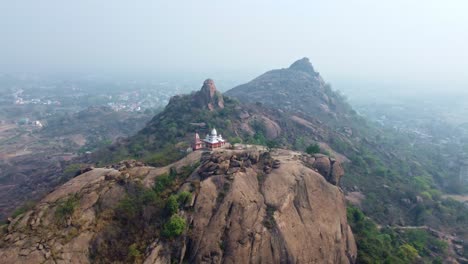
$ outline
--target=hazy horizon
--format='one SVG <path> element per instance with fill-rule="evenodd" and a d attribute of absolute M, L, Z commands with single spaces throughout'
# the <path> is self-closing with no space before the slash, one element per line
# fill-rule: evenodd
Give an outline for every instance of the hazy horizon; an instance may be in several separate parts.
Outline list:
<path fill-rule="evenodd" d="M 0 73 L 77 73 L 103 75 L 149 76 L 153 74 L 222 78 L 245 82 L 270 69 L 287 67 L 294 61 L 303 57 L 309 57 L 316 70 L 340 90 L 349 82 L 357 85 L 368 83 L 387 89 L 423 88 L 437 91 L 458 90 L 468 86 L 468 78 L 463 74 L 468 65 L 468 17 L 464 16 L 468 3 L 460 1 L 395 1 L 384 3 L 367 0 L 342 3 L 335 1 L 324 3 L 309 1 L 279 2 L 261 1 L 239 1 L 228 3 L 211 1 L 181 2 L 141 1 L 137 3 L 118 1 L 94 2 L 90 1 L 68 2 L 47 0 L 38 2 L 5 2 L 0 4 L 0 34 L 3 40 L 0 51 Z"/>

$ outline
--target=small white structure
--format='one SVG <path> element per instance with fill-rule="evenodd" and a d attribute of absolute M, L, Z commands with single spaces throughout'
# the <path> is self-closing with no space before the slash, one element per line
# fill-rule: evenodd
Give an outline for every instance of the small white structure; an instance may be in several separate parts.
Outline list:
<path fill-rule="evenodd" d="M 43 125 L 40 121 L 36 120 L 35 122 L 34 120 L 34 125 L 39 128 L 43 128 Z"/>
<path fill-rule="evenodd" d="M 205 144 L 206 148 L 212 149 L 221 147 L 225 145 L 226 141 L 223 139 L 221 134 L 218 135 L 216 130 L 214 127 L 209 135 L 208 133 L 203 141 Z"/>

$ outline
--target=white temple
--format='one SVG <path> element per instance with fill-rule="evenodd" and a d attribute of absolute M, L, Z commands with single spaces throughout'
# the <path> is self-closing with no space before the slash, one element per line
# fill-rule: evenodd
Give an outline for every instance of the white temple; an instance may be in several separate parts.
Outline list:
<path fill-rule="evenodd" d="M 225 145 L 226 141 L 223 139 L 221 134 L 218 135 L 216 130 L 214 127 L 209 135 L 208 133 L 203 141 L 204 142 L 206 147 L 212 149 L 221 147 Z"/>

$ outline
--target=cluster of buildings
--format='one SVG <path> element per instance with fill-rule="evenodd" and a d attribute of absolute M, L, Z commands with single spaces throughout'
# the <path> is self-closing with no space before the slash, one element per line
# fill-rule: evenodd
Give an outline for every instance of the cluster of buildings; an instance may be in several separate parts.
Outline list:
<path fill-rule="evenodd" d="M 140 104 L 140 102 L 134 103 L 117 103 L 111 102 L 106 104 L 113 109 L 115 111 L 122 111 L 133 112 L 137 112 L 142 111 L 142 107 L 138 104 Z"/>
<path fill-rule="evenodd" d="M 205 138 L 201 139 L 198 133 L 195 133 L 195 137 L 193 142 L 192 143 L 192 147 L 193 151 L 199 150 L 202 149 L 208 149 L 212 150 L 213 149 L 220 148 L 226 145 L 227 141 L 223 138 L 221 134 L 218 135 L 217 131 L 214 127 L 211 131 L 211 133 L 207 134 Z"/>

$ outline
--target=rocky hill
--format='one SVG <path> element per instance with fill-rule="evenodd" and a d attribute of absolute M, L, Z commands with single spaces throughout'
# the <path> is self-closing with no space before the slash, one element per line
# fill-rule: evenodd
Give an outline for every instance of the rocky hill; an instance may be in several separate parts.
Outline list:
<path fill-rule="evenodd" d="M 347 175 L 342 185 L 352 203 L 381 225 L 398 226 L 402 225 L 419 226 L 427 225 L 446 234 L 454 234 L 465 241 L 468 237 L 468 210 L 463 204 L 444 199 L 441 195 L 444 179 L 453 174 L 453 170 L 460 167 L 454 157 L 442 157 L 439 147 L 429 144 L 418 144 L 411 135 L 390 129 L 385 129 L 369 122 L 355 112 L 341 95 L 324 82 L 319 73 L 315 71 L 308 59 L 304 58 L 293 63 L 289 68 L 270 71 L 247 83 L 229 90 L 225 94 L 235 98 L 242 102 L 280 109 L 284 117 L 293 119 L 304 125 L 302 130 L 310 132 L 309 136 L 297 133 L 291 137 L 304 137 L 303 144 L 293 144 L 294 149 L 304 149 L 311 140 L 330 146 L 334 156 L 343 155 L 349 162 L 345 164 Z M 372 252 L 367 246 L 362 248 L 361 255 L 371 254 L 368 259 L 376 259 L 387 253 Z M 301 119 L 314 120 L 325 133 L 314 133 L 315 125 L 312 130 Z M 426 253 L 432 251 L 427 245 L 425 253 L 421 251 L 421 255 L 433 255 L 428 257 L 430 259 L 444 251 Z M 358 245 L 366 243 L 358 240 Z M 294 115 L 301 115 L 299 120 Z"/>
<path fill-rule="evenodd" d="M 340 189 L 329 184 L 341 185 L 349 201 L 355 207 L 350 208 L 348 218 L 354 229 L 359 250 L 358 261 L 371 264 L 374 260 L 392 263 L 410 263 L 417 258 L 424 262 L 447 257 L 447 247 L 430 233 L 402 234 L 399 226 L 425 226 L 442 234 L 449 234 L 453 237 L 467 238 L 468 210 L 460 203 L 443 198 L 437 185 L 437 178 L 445 174 L 449 165 L 435 155 L 437 149 L 412 143 L 411 138 L 404 134 L 376 127 L 354 112 L 343 97 L 327 86 L 306 58 L 292 64 L 288 69 L 274 70 L 228 92 L 232 97 L 220 94 L 211 78 L 206 80 L 199 91 L 173 97 L 165 109 L 157 115 L 137 134 L 82 158 L 77 162 L 98 165 L 115 163 L 121 160 L 133 158 L 159 168 L 131 168 L 142 173 L 135 179 L 130 172 L 117 178 L 115 185 L 122 189 L 111 200 L 124 194 L 126 198 L 116 205 L 98 205 L 101 220 L 92 223 L 97 229 L 88 252 L 94 262 L 110 262 L 123 259 L 140 261 L 162 255 L 164 259 L 215 262 L 225 258 L 229 263 L 235 254 L 243 256 L 256 252 L 268 262 L 288 262 L 299 259 L 305 262 L 314 262 L 305 248 L 299 255 L 299 245 L 316 245 L 294 230 L 290 230 L 300 242 L 296 245 L 291 244 L 293 240 L 278 235 L 278 230 L 272 227 L 288 228 L 297 224 L 284 225 L 277 221 L 282 207 L 288 204 L 296 209 L 283 220 L 301 220 L 314 218 L 316 207 L 301 197 L 336 188 L 331 194 L 341 198 Z M 214 127 L 230 142 L 252 144 L 322 153 L 305 160 L 303 155 L 290 151 L 273 153 L 271 159 L 253 162 L 227 151 L 221 159 L 201 158 L 201 164 L 185 163 L 200 152 L 190 153 L 190 144 L 196 131 L 202 135 Z M 292 167 L 278 178 L 277 186 L 268 185 L 268 179 L 283 168 L 289 161 L 302 170 L 302 166 L 316 170 L 322 175 L 320 182 L 328 181 L 327 185 L 320 184 L 320 188 L 303 190 L 299 188 L 307 185 Z M 268 232 L 258 235 L 257 231 L 249 233 L 247 241 L 242 239 L 249 228 L 242 224 L 243 219 L 250 219 L 252 225 L 261 222 Z M 68 207 L 77 207 L 76 197 L 60 199 L 59 215 L 64 213 L 70 217 Z M 184 239 L 176 239 L 170 234 L 179 233 L 182 223 L 189 223 L 191 232 L 183 235 Z M 345 259 L 341 245 L 335 251 L 335 263 Z M 215 230 L 210 241 L 199 240 L 211 227 Z M 237 180 L 240 195 L 226 196 Z M 185 210 L 188 194 L 184 192 L 189 192 L 198 198 Z M 242 182 L 239 177 L 231 177 L 232 173 L 255 176 L 245 178 L 254 182 Z M 167 166 L 177 160 L 186 164 L 177 170 L 169 169 L 179 163 Z M 163 175 L 160 183 L 148 180 L 150 176 Z M 68 229 L 75 235 L 85 232 L 77 227 Z M 258 193 L 251 193 L 251 186 L 259 186 Z M 148 192 L 139 185 L 140 180 L 145 187 L 154 187 Z M 125 164 L 120 164 L 118 170 L 128 171 Z M 342 164 L 347 173 L 342 182 Z M 289 186 L 287 191 L 275 191 L 283 186 Z M 46 215 L 58 210 L 48 207 Z M 256 205 L 247 205 L 243 199 L 247 199 Z M 231 211 L 242 217 L 231 218 Z M 202 185 L 208 179 L 213 185 Z M 152 255 L 153 247 L 159 253 Z M 212 193 L 204 199 L 205 192 Z M 316 240 L 316 232 L 310 234 Z M 205 219 L 199 224 L 196 219 Z M 10 233 L 15 225 L 10 224 Z M 206 191 L 198 192 L 204 186 Z"/>
<path fill-rule="evenodd" d="M 191 94 L 174 96 L 164 110 L 153 118 L 146 126 L 134 136 L 122 141 L 94 154 L 88 161 L 98 161 L 115 162 L 129 157 L 133 157 L 144 160 L 153 165 L 165 165 L 184 156 L 191 143 L 195 132 L 199 132 L 202 136 L 214 127 L 229 141 L 263 144 L 270 140 L 274 140 L 278 144 L 286 147 L 300 144 L 306 145 L 332 137 L 340 137 L 316 118 L 299 113 L 290 113 L 282 110 L 256 104 L 247 103 L 224 96 L 217 90 L 213 80 L 207 79 L 200 90 Z"/>
<path fill-rule="evenodd" d="M 154 168 L 135 161 L 126 161 L 104 168 L 96 168 L 74 178 L 45 197 L 33 209 L 10 220 L 0 241 L 0 257 L 4 263 L 120 263 L 125 262 L 148 263 L 331 263 L 354 263 L 356 258 L 356 247 L 352 232 L 347 223 L 345 200 L 340 188 L 325 179 L 337 184 L 342 174 L 339 162 L 331 162 L 328 157 L 321 155 L 315 157 L 301 153 L 280 149 L 270 152 L 261 147 L 245 147 L 235 150 L 219 150 L 212 153 L 197 151 L 169 166 Z"/>
<path fill-rule="evenodd" d="M 195 99 L 199 106 L 208 108 L 210 110 L 219 109 L 223 109 L 224 107 L 224 100 L 222 95 L 217 89 L 213 80 L 211 79 L 207 79 L 203 84 L 203 85 L 200 91 L 198 91 L 195 95 Z"/>
<path fill-rule="evenodd" d="M 289 68 L 283 69 L 271 70 L 256 78 L 248 83 L 235 87 L 224 94 L 237 98 L 241 101 L 254 103 L 257 102 L 287 111 L 300 112 L 313 115 L 325 120 L 340 118 L 346 115 L 350 115 L 352 110 L 339 94 L 332 91 L 330 87 L 314 69 L 308 58 L 303 58 L 293 63 Z"/>

